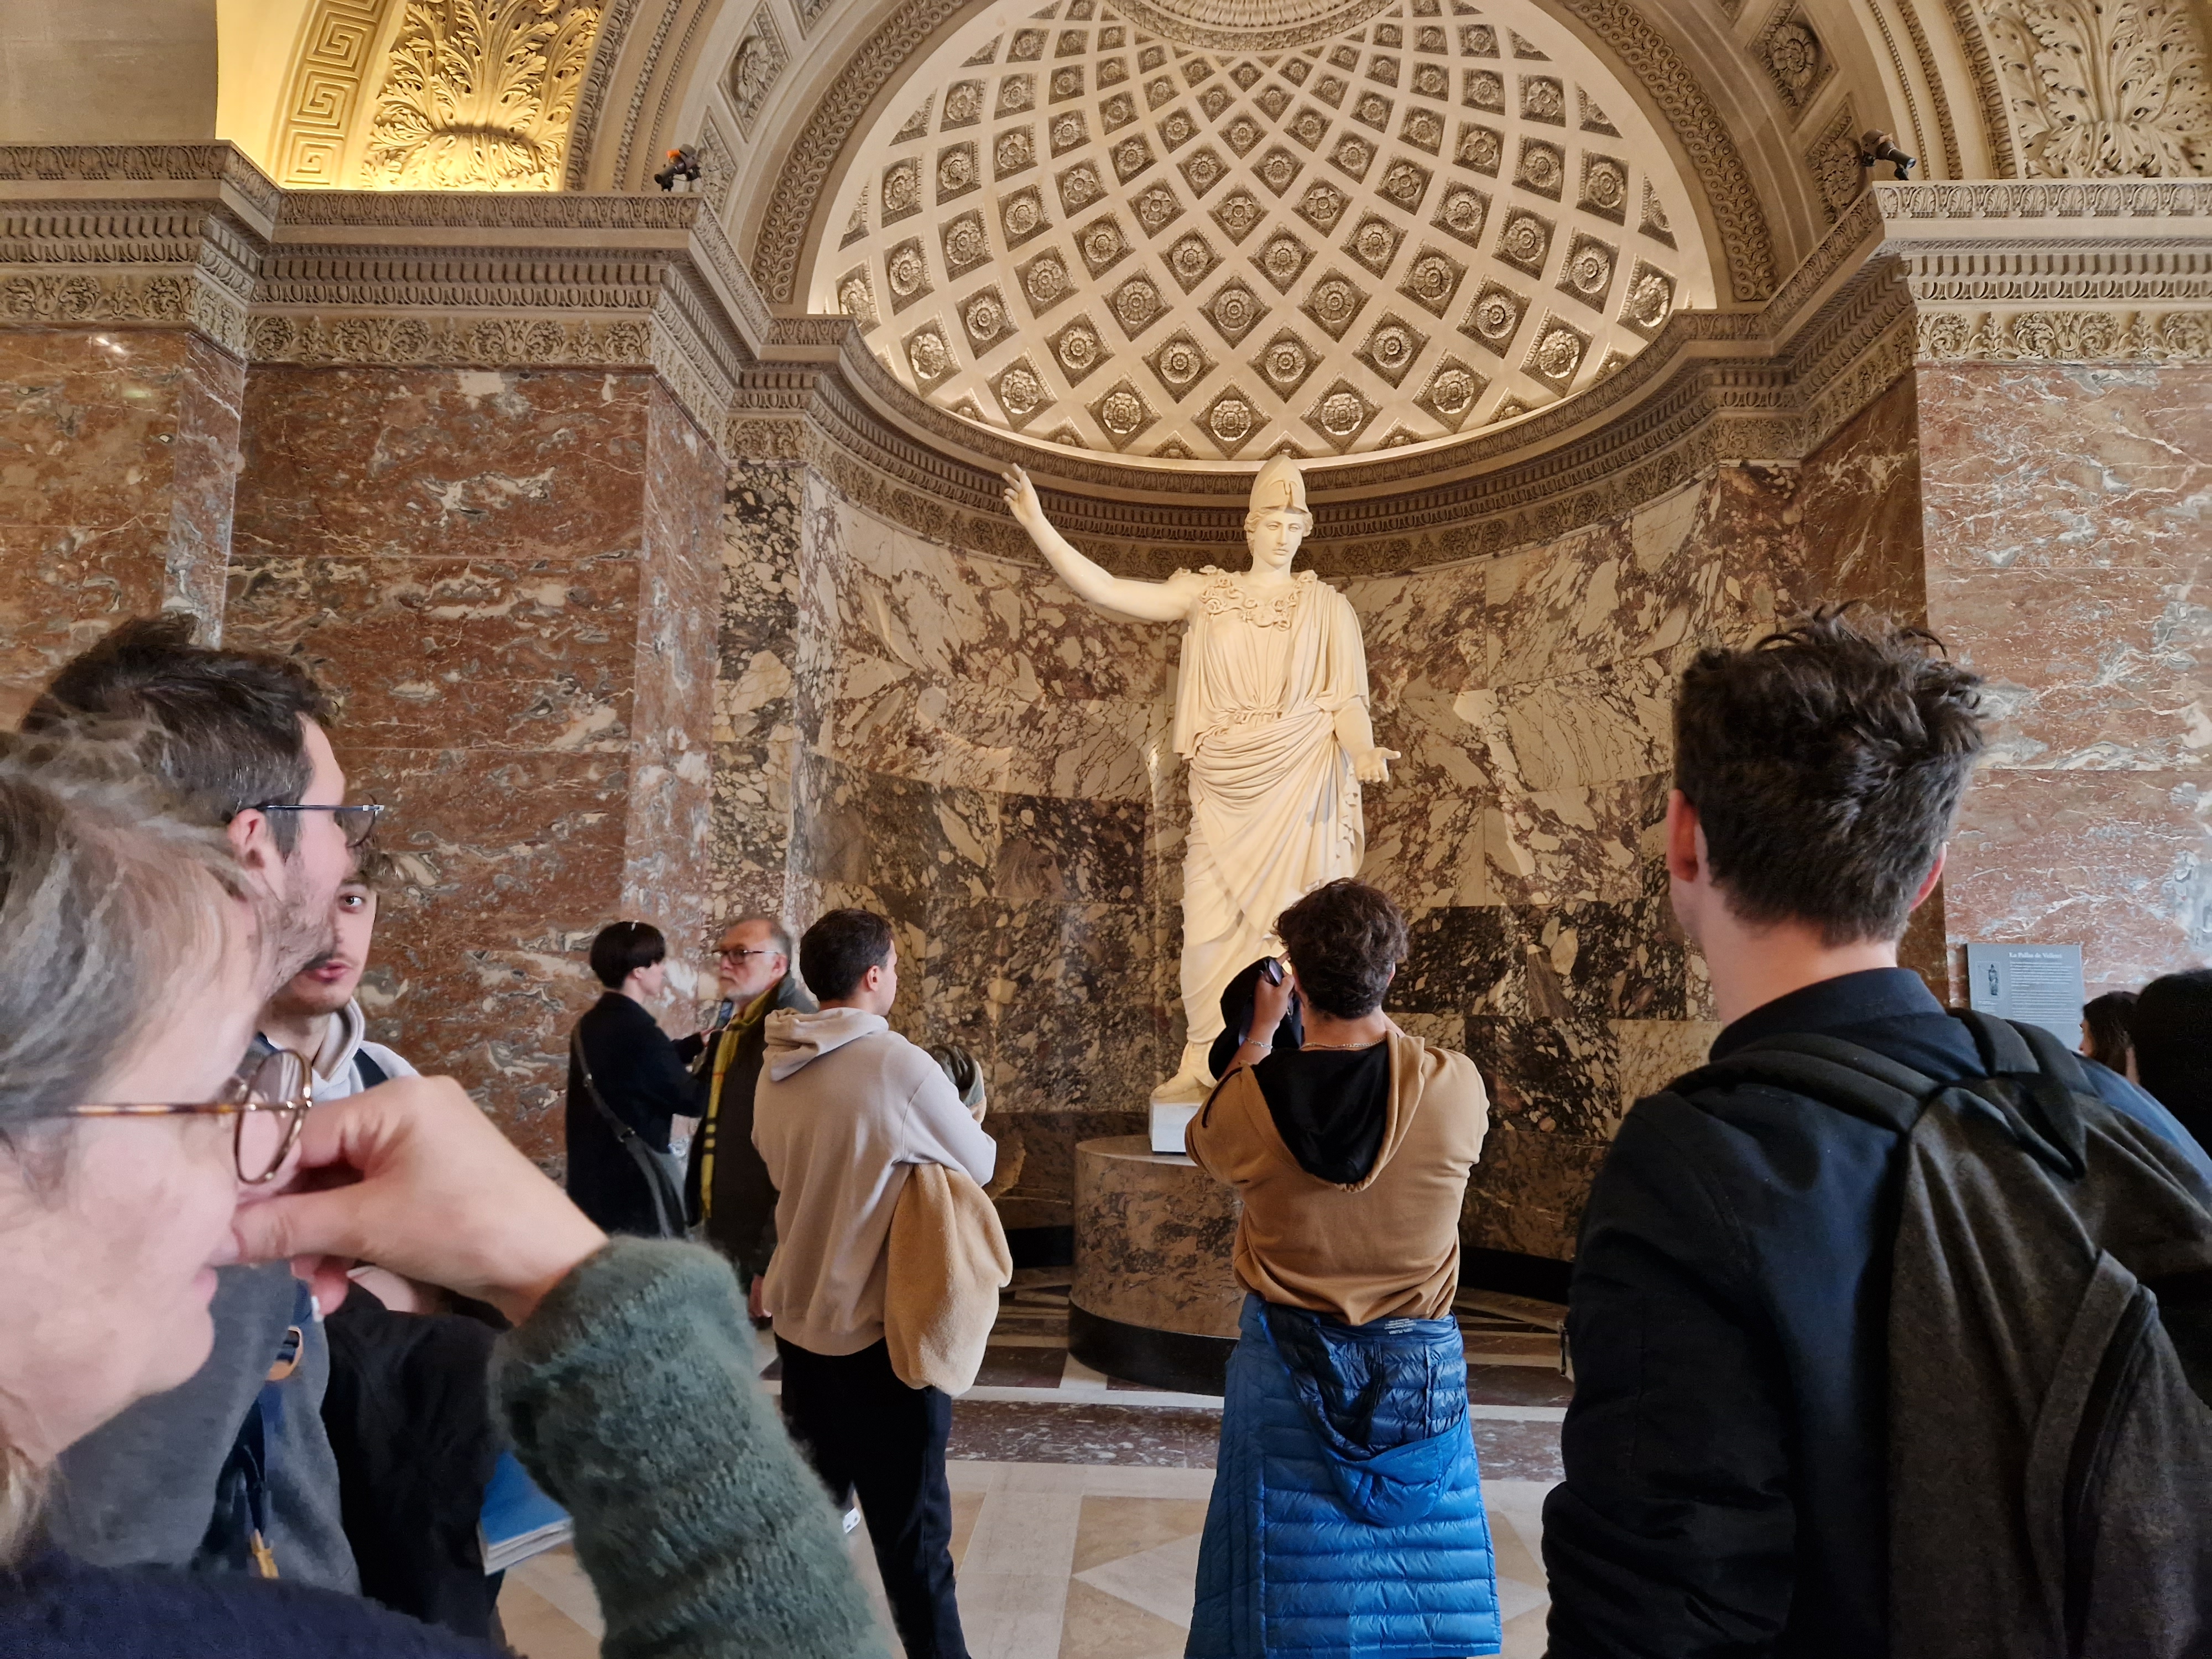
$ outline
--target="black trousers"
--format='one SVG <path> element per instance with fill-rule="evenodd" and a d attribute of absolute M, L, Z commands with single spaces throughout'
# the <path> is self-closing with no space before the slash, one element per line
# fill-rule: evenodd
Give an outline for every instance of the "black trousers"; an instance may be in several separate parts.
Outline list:
<path fill-rule="evenodd" d="M 893 1371 L 884 1341 L 848 1356 L 820 1356 L 777 1338 L 782 1368 L 781 1401 L 786 1423 L 837 1503 L 856 1492 L 906 1659 L 968 1659 L 955 1595 L 950 1496 L 945 1464 L 951 1418 L 951 1399 L 941 1390 L 909 1389 Z"/>

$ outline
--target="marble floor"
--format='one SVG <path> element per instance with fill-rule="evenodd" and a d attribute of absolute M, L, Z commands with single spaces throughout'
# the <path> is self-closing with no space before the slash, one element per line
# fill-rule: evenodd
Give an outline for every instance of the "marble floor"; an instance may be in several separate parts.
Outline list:
<path fill-rule="evenodd" d="M 951 1474 L 962 1614 L 974 1659 L 1178 1659 L 1188 1628 L 1200 1536 L 1211 1484 L 1221 1407 L 1218 1397 L 1161 1392 L 1092 1371 L 1066 1352 L 1066 1270 L 1022 1270 L 1006 1294 L 977 1387 L 955 1404 Z M 1559 1372 L 1560 1310 L 1547 1303 L 1463 1291 L 1455 1308 L 1468 1345 L 1472 1406 L 1499 1569 L 1508 1656 L 1541 1656 L 1547 1603 L 1538 1545 L 1541 1497 L 1558 1477 L 1557 1432 L 1571 1387 Z M 600 1626 L 590 1587 L 568 1550 L 538 1557 L 509 1574 L 501 1607 L 511 1644 L 526 1659 L 594 1659 Z M 863 1528 L 849 1540 L 860 1575 L 883 1606 Z M 776 1387 L 773 1348 L 763 1340 L 763 1377 Z"/>

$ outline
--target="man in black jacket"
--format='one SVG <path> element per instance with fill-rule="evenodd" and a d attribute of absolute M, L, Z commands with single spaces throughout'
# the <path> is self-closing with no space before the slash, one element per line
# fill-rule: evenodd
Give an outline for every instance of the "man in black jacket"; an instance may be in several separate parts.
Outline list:
<path fill-rule="evenodd" d="M 1578 1244 L 1567 1328 L 1577 1383 L 1562 1437 L 1566 1480 L 1547 1498 L 1544 1535 L 1553 1659 L 1830 1656 L 1881 1659 L 1887 1652 L 1887 1322 L 1903 1139 L 1890 1129 L 1767 1085 L 1650 1097 L 1628 1113 L 1593 1189 Z M 1982 737 L 1974 675 L 1942 659 L 1932 637 L 1874 618 L 1822 614 L 1747 651 L 1705 650 L 1685 674 L 1676 705 L 1676 782 L 1668 814 L 1668 861 L 1674 912 L 1706 959 L 1722 1030 L 1713 1059 L 1781 1033 L 1825 1032 L 1887 1055 L 1941 1082 L 1987 1074 L 1971 1035 L 1896 957 L 1910 912 L 1933 890 Z M 2181 1146 L 2212 1176 L 2212 1165 L 2170 1115 L 2125 1080 L 2090 1062 L 2085 1067 L 2103 1099 Z"/>
<path fill-rule="evenodd" d="M 687 1206 L 702 1219 L 708 1241 L 729 1259 L 747 1286 L 754 1316 L 761 1317 L 760 1289 L 775 1245 L 774 1217 L 777 1194 L 752 1141 L 754 1091 L 763 1062 L 766 1014 L 780 1007 L 814 1013 L 817 1006 L 793 966 L 793 946 L 789 930 L 779 918 L 754 913 L 728 925 L 718 942 L 718 979 L 722 1006 L 710 1029 L 678 1042 L 678 1054 L 705 1083 L 704 1116 L 692 1147 L 688 1175 Z"/>

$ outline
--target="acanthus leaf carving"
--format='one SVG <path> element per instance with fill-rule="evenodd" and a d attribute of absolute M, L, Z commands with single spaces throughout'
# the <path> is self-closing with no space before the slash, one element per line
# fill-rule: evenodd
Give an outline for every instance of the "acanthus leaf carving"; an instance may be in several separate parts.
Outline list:
<path fill-rule="evenodd" d="M 2162 313 L 2100 308 L 2094 310 L 2042 310 L 2000 313 L 1923 312 L 1917 322 L 1917 356 L 1922 362 L 2147 362 L 2205 361 L 2212 356 L 2212 309 L 2187 309 Z"/>
<path fill-rule="evenodd" d="M 405 0 L 401 27 L 392 46 L 362 166 L 364 181 L 388 188 L 556 190 L 561 186 L 568 138 L 600 20 L 600 7 L 586 0 Z"/>
<path fill-rule="evenodd" d="M 2059 178 L 2200 176 L 2212 171 L 2212 106 L 2204 43 L 2189 12 L 2175 0 L 1993 0 L 1986 14 L 2000 76 L 2014 121 L 2024 176 Z"/>

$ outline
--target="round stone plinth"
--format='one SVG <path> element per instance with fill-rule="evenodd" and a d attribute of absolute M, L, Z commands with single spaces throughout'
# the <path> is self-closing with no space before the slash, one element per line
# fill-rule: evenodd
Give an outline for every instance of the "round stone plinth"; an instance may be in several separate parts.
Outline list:
<path fill-rule="evenodd" d="M 1145 1135 L 1082 1141 L 1077 1147 L 1074 1217 L 1075 1266 L 1070 1310 L 1070 1350 L 1080 1362 L 1117 1377 L 1174 1390 L 1219 1393 L 1244 1294 L 1234 1278 L 1231 1255 L 1241 1205 L 1231 1189 L 1217 1182 L 1186 1157 L 1153 1153 Z"/>

